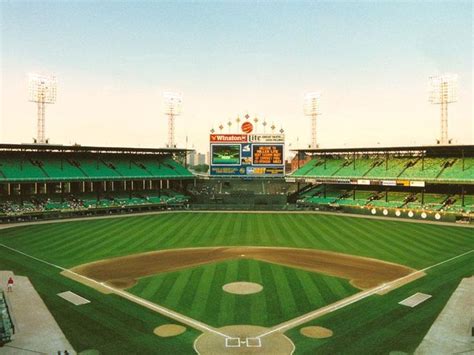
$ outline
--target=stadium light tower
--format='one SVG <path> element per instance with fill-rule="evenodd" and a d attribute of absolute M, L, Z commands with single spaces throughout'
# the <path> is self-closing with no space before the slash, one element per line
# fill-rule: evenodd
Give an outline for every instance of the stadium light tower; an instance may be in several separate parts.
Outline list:
<path fill-rule="evenodd" d="M 182 98 L 181 94 L 174 92 L 164 92 L 163 96 L 165 104 L 165 113 L 168 117 L 168 147 L 171 148 L 175 147 L 175 117 L 181 114 L 182 104 Z"/>
<path fill-rule="evenodd" d="M 434 104 L 439 104 L 441 111 L 441 135 L 438 143 L 442 145 L 446 145 L 450 143 L 448 135 L 448 104 L 453 103 L 457 101 L 457 75 L 453 74 L 442 74 L 444 75 L 433 76 L 429 77 L 430 81 L 430 88 L 429 101 Z"/>
<path fill-rule="evenodd" d="M 311 117 L 311 143 L 310 147 L 314 149 L 318 147 L 317 140 L 317 117 L 321 114 L 320 109 L 320 99 L 321 95 L 317 92 L 310 92 L 305 94 L 304 101 L 304 111 L 305 115 Z"/>
<path fill-rule="evenodd" d="M 56 102 L 57 86 L 57 81 L 55 76 L 49 76 L 37 74 L 28 74 L 28 81 L 29 101 L 37 103 L 37 134 L 36 143 L 43 144 L 47 143 L 45 136 L 45 104 L 53 104 Z"/>

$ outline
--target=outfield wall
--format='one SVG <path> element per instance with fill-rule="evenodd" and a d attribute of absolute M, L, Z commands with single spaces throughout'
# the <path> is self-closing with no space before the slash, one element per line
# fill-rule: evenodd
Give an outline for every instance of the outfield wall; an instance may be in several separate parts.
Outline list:
<path fill-rule="evenodd" d="M 190 212 L 215 212 L 230 213 L 233 211 L 251 213 L 314 213 L 345 214 L 355 216 L 360 215 L 361 217 L 397 220 L 409 222 L 410 220 L 420 222 L 448 224 L 462 226 L 459 220 L 459 216 L 452 214 L 442 214 L 440 219 L 435 219 L 435 212 L 426 213 L 426 218 L 422 218 L 423 211 L 414 211 L 413 217 L 408 217 L 408 210 L 403 211 L 398 217 L 395 210 L 388 209 L 387 215 L 383 214 L 383 208 L 377 208 L 376 214 L 371 213 L 371 209 L 345 206 L 337 209 L 325 205 L 317 206 L 307 206 L 305 209 L 293 204 L 266 206 L 255 206 L 244 204 L 225 205 L 207 204 L 192 204 L 172 207 L 156 206 L 151 205 L 143 206 L 133 206 L 133 208 L 106 208 L 66 212 L 56 211 L 25 216 L 0 216 L 0 226 L 5 224 L 4 229 L 9 227 L 6 225 L 37 223 L 52 221 L 63 221 L 88 218 L 92 219 L 101 218 L 153 214 L 157 213 Z M 471 216 L 469 221 L 463 224 L 470 225 L 474 224 L 474 220 Z"/>
<path fill-rule="evenodd" d="M 369 215 L 387 217 L 391 217 L 411 219 L 417 219 L 433 221 L 455 222 L 457 219 L 457 215 L 452 213 L 448 213 L 422 210 L 402 209 L 383 208 L 379 207 L 364 208 L 356 207 L 344 206 L 343 211 L 348 213 Z"/>
<path fill-rule="evenodd" d="M 456 222 L 464 218 L 466 219 L 466 223 L 472 222 L 472 216 L 463 216 L 459 214 L 424 210 L 404 209 L 399 209 L 379 207 L 371 207 L 339 206 L 319 205 L 305 206 L 305 210 L 326 211 L 361 215 L 365 215 L 404 219 L 410 219 L 431 221 L 438 222 Z"/>

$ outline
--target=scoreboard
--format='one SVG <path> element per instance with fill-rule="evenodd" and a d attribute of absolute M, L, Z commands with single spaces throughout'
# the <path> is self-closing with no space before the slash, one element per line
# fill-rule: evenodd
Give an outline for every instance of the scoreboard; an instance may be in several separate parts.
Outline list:
<path fill-rule="evenodd" d="M 249 177 L 253 176 L 258 177 L 272 176 L 277 177 L 284 176 L 285 172 L 284 155 L 284 134 L 210 134 L 210 174 L 213 176 L 245 176 Z"/>
<path fill-rule="evenodd" d="M 252 147 L 253 165 L 283 165 L 283 145 L 271 144 L 272 145 L 253 144 Z"/>

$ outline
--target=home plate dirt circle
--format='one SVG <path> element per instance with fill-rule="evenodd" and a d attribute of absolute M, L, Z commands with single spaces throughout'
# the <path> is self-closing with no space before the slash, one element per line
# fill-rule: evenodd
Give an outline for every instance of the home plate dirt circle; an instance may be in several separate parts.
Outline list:
<path fill-rule="evenodd" d="M 241 354 L 261 354 L 284 355 L 291 355 L 294 351 L 295 347 L 291 340 L 282 333 L 275 332 L 260 338 L 256 338 L 265 332 L 269 329 L 259 326 L 245 325 L 234 325 L 232 326 L 227 326 L 217 329 L 223 334 L 228 336 L 227 340 L 223 335 L 212 332 L 206 332 L 200 335 L 195 341 L 194 346 L 197 353 L 201 355 Z"/>
<path fill-rule="evenodd" d="M 158 327 L 154 329 L 154 334 L 159 336 L 162 337 L 170 337 L 179 335 L 185 332 L 186 330 L 187 329 L 183 326 L 174 324 L 166 324 Z"/>
<path fill-rule="evenodd" d="M 245 295 L 257 293 L 261 291 L 262 291 L 263 287 L 262 285 L 256 283 L 248 282 L 232 282 L 234 283 L 229 283 L 225 285 L 222 287 L 224 291 L 229 293 L 241 295 Z"/>
<path fill-rule="evenodd" d="M 305 336 L 307 337 L 319 339 L 331 337 L 333 334 L 332 330 L 323 327 L 317 326 L 307 326 L 309 327 L 304 327 L 300 329 L 300 333 Z"/>

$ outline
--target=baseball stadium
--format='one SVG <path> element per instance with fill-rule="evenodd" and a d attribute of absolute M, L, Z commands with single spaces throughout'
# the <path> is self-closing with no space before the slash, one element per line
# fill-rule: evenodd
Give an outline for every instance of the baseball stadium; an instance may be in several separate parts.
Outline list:
<path fill-rule="evenodd" d="M 33 129 L 19 123 L 24 111 L 3 97 L 2 120 L 6 128 L 0 148 L 0 354 L 105 355 L 111 354 L 288 355 L 337 354 L 473 354 L 474 347 L 474 147 L 471 136 L 472 110 L 451 110 L 452 104 L 467 97 L 459 95 L 457 74 L 430 75 L 428 107 L 438 107 L 434 115 L 412 106 L 413 115 L 378 130 L 372 115 L 381 116 L 376 106 L 364 106 L 360 122 L 341 112 L 345 96 L 355 95 L 348 81 L 324 81 L 326 70 L 318 72 L 324 84 L 338 86 L 326 94 L 309 90 L 301 96 L 300 106 L 274 115 L 269 107 L 281 105 L 281 95 L 266 101 L 249 86 L 263 87 L 281 63 L 273 58 L 274 49 L 297 40 L 298 29 L 288 29 L 291 39 L 263 31 L 284 15 L 292 19 L 316 16 L 311 11 L 318 8 L 334 21 L 338 16 L 351 23 L 358 8 L 344 16 L 329 3 L 299 4 L 308 10 L 293 14 L 293 4 L 215 3 L 217 9 L 201 12 L 210 5 L 196 1 L 177 23 L 172 3 L 76 3 L 73 11 L 57 3 L 30 4 L 35 13 L 19 4 L 1 5 L 12 17 L 2 31 L 7 44 L 2 72 L 24 70 L 30 59 L 9 63 L 21 53 L 10 38 L 23 33 L 17 25 L 34 14 L 38 33 L 50 33 L 50 26 L 60 26 L 67 35 L 75 27 L 79 37 L 58 37 L 58 70 L 64 78 L 73 73 L 61 61 L 76 63 L 82 79 L 96 72 L 84 97 L 65 78 L 63 96 L 65 101 L 103 96 L 120 106 L 107 112 L 98 104 L 71 110 L 69 101 L 62 114 L 77 117 L 87 114 L 95 117 L 83 126 L 56 117 L 58 79 L 52 74 L 30 74 L 23 90 L 28 93 L 30 116 L 37 114 L 34 143 L 24 143 Z M 211 61 L 236 35 L 230 28 L 215 48 L 190 49 L 201 34 L 208 39 L 217 29 L 213 10 L 229 21 L 258 12 L 262 24 L 244 31 L 266 41 L 249 40 L 256 52 L 241 48 L 242 58 L 265 58 L 265 66 L 252 65 L 259 80 L 248 79 L 248 67 L 220 67 Z M 144 119 L 151 107 L 143 104 L 151 84 L 149 76 L 142 76 L 138 89 L 143 101 L 132 101 L 133 92 L 119 86 L 133 76 L 128 65 L 145 70 L 158 62 L 174 75 L 165 82 L 187 88 L 186 107 L 179 91 L 160 92 L 158 133 L 153 131 L 151 118 Z M 134 58 L 140 35 L 158 34 L 146 44 L 169 37 L 175 46 L 183 34 L 193 39 L 178 46 L 186 56 L 185 68 L 195 68 L 184 81 L 170 69 L 180 65 L 181 55 L 170 49 L 158 54 L 152 50 Z M 224 108 L 259 96 L 270 115 L 249 114 L 244 105 L 239 113 L 214 110 L 207 81 L 227 94 Z M 408 124 L 419 120 L 437 126 L 435 135 L 428 126 L 417 143 L 410 144 Z M 97 69 L 123 78 L 113 89 L 100 83 Z M 120 40 L 108 30 L 114 16 L 123 20 Z M 339 35 L 334 36 L 323 55 L 335 56 Z M 286 65 L 297 81 L 307 82 L 297 65 Z M 94 32 L 105 41 L 91 45 L 82 40 Z M 17 82 L 4 79 L 4 90 L 17 94 Z M 67 50 L 81 58 L 94 58 L 93 64 L 73 62 Z M 101 63 L 97 58 L 110 50 L 118 60 Z M 130 57 L 117 56 L 114 40 L 129 51 Z M 380 41 L 370 50 L 396 55 Z M 123 16 L 143 10 L 133 27 Z M 392 79 L 387 57 L 378 62 Z M 163 30 L 159 22 L 179 24 L 175 29 Z M 351 71 L 339 63 L 326 71 Z M 224 87 L 213 76 L 213 71 L 227 79 Z M 381 76 L 366 84 L 383 87 Z M 293 79 L 284 78 L 285 91 L 294 84 Z M 137 31 L 131 45 L 128 35 L 130 27 Z M 205 60 L 198 56 L 192 64 L 193 53 L 206 52 Z M 71 15 L 67 23 L 58 15 L 64 11 Z M 295 51 L 294 63 L 307 55 Z M 93 28 L 100 17 L 103 32 Z M 396 108 L 384 106 L 387 118 Z M 45 106 L 52 125 L 45 125 Z M 239 79 L 246 80 L 244 89 L 238 90 Z M 203 117 L 222 116 L 218 123 Z M 201 82 L 195 92 L 189 81 Z M 386 43 L 399 40 L 397 31 Z M 203 27 L 185 26 L 197 20 Z M 107 6 L 111 17 L 101 17 Z M 327 116 L 338 124 L 329 127 Z M 44 8 L 46 17 L 35 18 Z M 320 46 L 305 39 L 311 48 Z M 271 76 L 264 71 L 274 65 Z M 435 8 L 450 5 L 440 2 Z"/>

